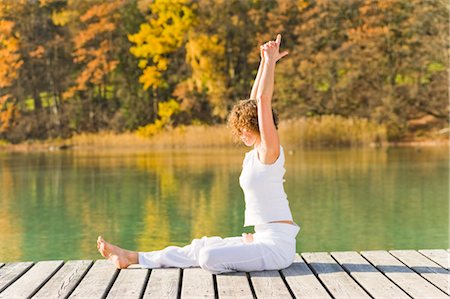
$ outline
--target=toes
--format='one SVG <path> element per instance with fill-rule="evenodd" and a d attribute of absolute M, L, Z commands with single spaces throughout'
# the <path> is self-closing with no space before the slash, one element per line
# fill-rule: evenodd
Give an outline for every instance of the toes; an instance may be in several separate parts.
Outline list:
<path fill-rule="evenodd" d="M 106 257 L 105 249 L 103 244 L 100 244 L 99 247 L 99 251 L 102 256 Z"/>

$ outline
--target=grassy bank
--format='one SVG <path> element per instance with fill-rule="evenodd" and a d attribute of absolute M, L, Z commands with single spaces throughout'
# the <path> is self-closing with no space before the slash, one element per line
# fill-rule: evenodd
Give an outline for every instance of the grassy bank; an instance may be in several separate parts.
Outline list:
<path fill-rule="evenodd" d="M 215 126 L 186 126 L 168 129 L 149 137 L 143 137 L 134 132 L 120 133 L 106 132 L 77 134 L 68 139 L 60 139 L 41 141 L 30 141 L 17 145 L 13 145 L 0 141 L 0 148 L 17 150 L 56 149 L 68 147 L 73 148 L 144 148 L 157 149 L 180 148 L 216 148 L 236 146 L 232 139 L 230 131 L 224 124 Z M 351 118 L 346 118 L 338 116 L 325 116 L 319 117 L 282 121 L 279 126 L 280 137 L 283 144 L 292 148 L 376 146 L 388 145 L 386 127 L 369 121 L 365 119 Z M 417 142 L 442 143 L 448 141 L 448 134 L 426 139 Z"/>

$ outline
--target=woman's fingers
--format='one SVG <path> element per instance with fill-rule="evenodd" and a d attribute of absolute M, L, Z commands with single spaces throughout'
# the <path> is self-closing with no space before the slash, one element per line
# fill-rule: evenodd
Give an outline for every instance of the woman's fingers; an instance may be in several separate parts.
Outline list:
<path fill-rule="evenodd" d="M 281 42 L 281 34 L 278 34 L 276 38 L 276 41 L 274 41 L 278 44 L 282 43 Z"/>
<path fill-rule="evenodd" d="M 280 53 L 280 59 L 287 55 L 288 55 L 288 51 L 283 51 L 285 52 Z"/>
<path fill-rule="evenodd" d="M 278 34 L 275 41 L 272 40 L 265 43 L 262 45 L 271 45 L 278 44 L 278 46 L 281 42 L 281 34 Z"/>
<path fill-rule="evenodd" d="M 281 34 L 277 34 L 276 39 L 275 41 L 272 40 L 267 42 L 260 46 L 260 47 L 261 52 L 265 52 L 269 55 L 272 55 L 268 53 L 271 52 L 275 49 L 276 50 L 280 49 L 279 48 L 281 43 Z M 288 51 L 284 51 L 280 53 L 277 51 L 278 53 L 279 54 L 275 56 L 278 56 L 276 60 L 278 60 L 284 57 L 284 56 L 288 55 Z"/>

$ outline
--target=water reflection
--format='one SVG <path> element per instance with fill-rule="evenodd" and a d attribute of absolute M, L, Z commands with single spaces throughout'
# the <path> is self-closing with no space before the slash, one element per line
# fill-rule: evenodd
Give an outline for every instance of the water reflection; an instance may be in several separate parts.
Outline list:
<path fill-rule="evenodd" d="M 207 150 L 191 152 L 84 152 L 80 151 L 22 154 L 0 154 L 0 182 L 2 191 L 0 197 L 0 261 L 25 260 L 99 258 L 94 243 L 98 234 L 126 248 L 142 251 L 157 250 L 169 245 L 182 246 L 204 235 L 237 236 L 244 232 L 252 232 L 251 228 L 242 228 L 244 220 L 244 201 L 238 182 L 244 150 Z M 385 149 L 306 151 L 291 152 L 286 147 L 286 189 L 295 221 L 303 227 L 298 237 L 298 251 L 315 251 L 420 248 L 445 248 L 448 242 L 448 148 L 400 149 Z"/>

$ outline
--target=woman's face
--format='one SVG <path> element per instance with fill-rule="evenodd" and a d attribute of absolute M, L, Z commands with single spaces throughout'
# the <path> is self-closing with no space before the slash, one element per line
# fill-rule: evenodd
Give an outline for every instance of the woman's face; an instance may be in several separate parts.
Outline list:
<path fill-rule="evenodd" d="M 241 133 L 240 137 L 246 146 L 253 146 L 257 140 L 258 136 L 255 132 L 248 130 L 245 128 L 244 128 Z"/>

